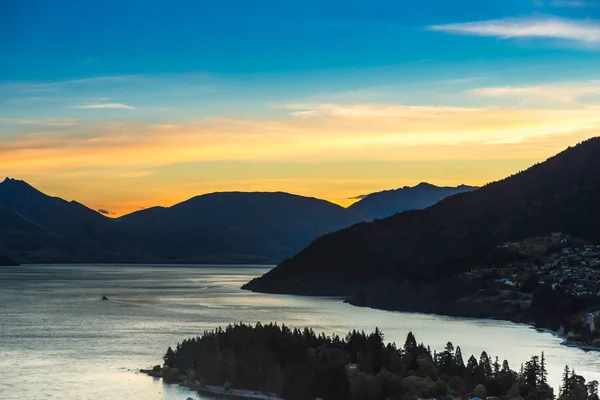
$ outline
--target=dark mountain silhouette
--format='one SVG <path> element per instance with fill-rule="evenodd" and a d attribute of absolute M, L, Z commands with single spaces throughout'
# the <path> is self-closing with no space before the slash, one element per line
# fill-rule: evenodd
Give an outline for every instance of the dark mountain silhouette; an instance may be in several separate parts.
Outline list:
<path fill-rule="evenodd" d="M 2 226 L 3 232 L 10 232 L 14 233 L 19 232 L 29 232 L 33 234 L 37 234 L 42 233 L 47 231 L 38 225 L 27 219 L 9 208 L 4 204 L 0 203 L 0 219 Z"/>
<path fill-rule="evenodd" d="M 113 221 L 74 201 L 69 202 L 59 198 L 48 196 L 23 181 L 8 178 L 0 184 L 0 249 L 4 248 L 22 261 L 35 262 L 48 262 L 56 260 L 101 261 L 111 261 L 117 258 L 120 238 Z"/>
<path fill-rule="evenodd" d="M 409 211 L 378 221 L 359 224 L 321 237 L 297 255 L 285 261 L 265 275 L 247 284 L 245 288 L 258 291 L 330 295 L 348 295 L 369 282 L 378 281 L 424 281 L 440 279 L 473 265 L 474 260 L 490 248 L 505 242 L 559 232 L 600 243 L 600 137 L 582 143 L 520 173 L 472 192 L 458 194 L 447 198 L 425 210 Z"/>
<path fill-rule="evenodd" d="M 39 227 L 16 214 L 2 204 L 0 204 L 0 224 L 3 228 L 0 228 L 0 266 L 15 265 L 16 261 L 10 257 L 4 254 L 8 251 L 8 248 L 13 248 L 15 244 L 18 246 L 19 242 L 31 240 L 37 234 L 42 234 L 42 230 Z M 21 236 L 24 232 L 29 232 L 32 237 L 25 237 Z"/>
<path fill-rule="evenodd" d="M 0 203 L 26 219 L 55 233 L 68 236 L 87 237 L 94 239 L 100 239 L 112 225 L 111 220 L 75 201 L 68 202 L 60 198 L 47 196 L 23 181 L 8 178 L 0 184 Z"/>
<path fill-rule="evenodd" d="M 48 196 L 22 181 L 7 178 L 0 186 L 0 254 L 15 258 L 21 262 L 149 262 L 226 263 L 230 262 L 275 263 L 298 252 L 318 236 L 350 225 L 362 219 L 358 214 L 326 201 L 283 193 L 217 193 L 199 196 L 169 208 L 154 207 L 116 219 L 109 218 L 78 203 Z"/>
<path fill-rule="evenodd" d="M 173 260 L 195 260 L 199 262 L 212 262 L 218 260 L 229 262 L 275 262 L 298 252 L 318 236 L 350 225 L 359 221 L 361 217 L 353 212 L 323 200 L 282 193 L 263 193 L 224 192 L 198 196 L 169 208 L 156 207 L 144 210 L 119 218 L 117 222 L 139 251 L 150 252 L 161 258 Z"/>
<path fill-rule="evenodd" d="M 435 204 L 449 196 L 459 193 L 476 190 L 476 187 L 462 185 L 455 187 L 440 187 L 424 182 L 411 188 L 407 186 L 397 189 L 378 192 L 363 196 L 361 200 L 351 205 L 349 209 L 354 211 L 364 216 L 369 220 L 378 219 L 388 217 L 403 211 L 423 209 Z"/>
<path fill-rule="evenodd" d="M 17 251 L 26 251 L 33 248 L 42 247 L 46 241 L 45 238 L 51 236 L 50 232 L 16 213 L 0 202 L 0 253 L 6 252 L 10 249 Z"/>

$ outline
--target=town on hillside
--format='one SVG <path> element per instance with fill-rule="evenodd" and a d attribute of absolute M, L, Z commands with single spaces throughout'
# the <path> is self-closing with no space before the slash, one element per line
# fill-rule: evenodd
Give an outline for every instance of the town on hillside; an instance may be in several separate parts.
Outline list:
<path fill-rule="evenodd" d="M 495 293 L 506 293 L 505 297 L 520 302 L 520 308 L 526 309 L 532 306 L 533 295 L 535 287 L 541 287 L 569 298 L 581 306 L 571 318 L 571 326 L 561 325 L 556 331 L 567 338 L 567 344 L 571 344 L 585 338 L 584 342 L 596 348 L 600 347 L 600 245 L 559 233 L 555 233 L 546 236 L 526 239 L 522 241 L 505 243 L 494 250 L 499 254 L 509 254 L 510 261 L 482 268 L 473 268 L 460 276 L 467 280 L 483 280 L 487 282 L 487 291 Z"/>

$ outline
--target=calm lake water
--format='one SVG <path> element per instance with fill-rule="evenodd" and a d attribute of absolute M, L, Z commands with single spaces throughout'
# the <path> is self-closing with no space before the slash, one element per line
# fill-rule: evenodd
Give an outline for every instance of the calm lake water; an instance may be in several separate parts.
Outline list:
<path fill-rule="evenodd" d="M 205 397 L 136 373 L 137 369 L 159 363 L 167 347 L 209 329 L 235 322 L 279 322 L 294 327 L 311 326 L 317 331 L 342 334 L 352 329 L 371 331 L 377 326 L 383 330 L 386 339 L 402 345 L 408 332 L 413 330 L 418 340 L 439 350 L 449 341 L 461 346 L 464 355 L 475 353 L 478 357 L 482 350 L 507 359 L 514 368 L 534 354 L 545 352 L 552 384 L 557 388 L 565 363 L 587 378 L 600 380 L 600 354 L 559 346 L 560 339 L 524 326 L 495 321 L 469 320 L 405 313 L 396 313 L 353 307 L 333 299 L 258 294 L 240 290 L 241 284 L 269 270 L 257 267 L 89 265 L 38 265 L 0 268 L 0 399 L 80 399 L 107 400 L 130 399 L 153 400 L 184 400 L 189 396 L 200 399 Z M 104 292 L 111 301 L 98 300 Z"/>

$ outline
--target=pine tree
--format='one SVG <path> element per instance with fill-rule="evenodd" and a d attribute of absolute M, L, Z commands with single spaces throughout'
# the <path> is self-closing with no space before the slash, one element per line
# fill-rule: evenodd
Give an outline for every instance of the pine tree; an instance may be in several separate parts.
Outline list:
<path fill-rule="evenodd" d="M 455 375 L 460 372 L 457 367 L 454 360 L 454 347 L 452 343 L 448 342 L 446 346 L 444 351 L 438 355 L 439 359 L 439 364 L 441 374 L 451 375 Z"/>
<path fill-rule="evenodd" d="M 404 347 L 405 352 L 411 354 L 415 353 L 415 352 L 417 348 L 417 344 L 416 339 L 412 332 L 408 332 L 407 338 L 405 342 Z"/>
<path fill-rule="evenodd" d="M 585 384 L 585 379 L 581 376 L 577 375 L 574 370 L 571 370 L 571 375 L 569 383 L 569 398 L 574 399 L 588 399 L 588 388 Z"/>
<path fill-rule="evenodd" d="M 455 352 L 455 357 L 454 355 L 455 363 L 460 371 L 462 371 L 465 367 L 461 349 L 459 346 L 457 346 Z"/>
<path fill-rule="evenodd" d="M 489 357 L 485 351 L 481 353 L 479 365 L 485 377 L 488 378 L 492 376 L 492 369 L 491 362 Z"/>
<path fill-rule="evenodd" d="M 559 395 L 559 398 L 563 400 L 567 400 L 570 394 L 571 381 L 571 377 L 569 367 L 565 365 L 564 373 L 563 373 L 561 389 L 562 389 Z"/>
<path fill-rule="evenodd" d="M 368 336 L 367 341 L 367 357 L 370 361 L 370 365 L 367 366 L 367 371 L 369 371 L 373 374 L 377 374 L 384 366 L 384 355 L 385 347 L 383 342 L 384 340 L 384 336 L 382 332 L 376 327 L 375 331 Z"/>
<path fill-rule="evenodd" d="M 445 350 L 447 352 L 452 356 L 454 356 L 454 347 L 452 343 L 450 342 L 449 341 L 446 345 Z"/>
<path fill-rule="evenodd" d="M 511 372 L 508 361 L 506 360 L 504 360 L 502 364 L 502 373 L 509 373 Z"/>
<path fill-rule="evenodd" d="M 493 370 L 494 376 L 497 376 L 500 372 L 500 365 L 498 356 L 496 356 L 493 365 Z"/>
<path fill-rule="evenodd" d="M 524 373 L 522 378 L 529 386 L 533 388 L 537 388 L 539 379 L 539 365 L 537 356 L 533 356 L 530 361 L 526 362 L 524 368 Z"/>
<path fill-rule="evenodd" d="M 176 356 L 171 347 L 169 346 L 166 353 L 163 358 L 165 366 L 171 368 L 175 366 L 176 364 Z"/>
<path fill-rule="evenodd" d="M 543 384 L 547 384 L 547 375 L 548 375 L 546 367 L 545 356 L 543 351 L 541 355 L 539 370 L 539 383 Z"/>
<path fill-rule="evenodd" d="M 598 395 L 599 384 L 598 381 L 594 380 L 595 381 L 592 381 L 587 384 L 588 394 L 591 397 L 589 398 L 595 397 L 599 396 Z"/>
<path fill-rule="evenodd" d="M 518 377 L 520 381 L 524 381 L 525 377 L 525 368 L 523 363 L 521 363 L 520 369 L 518 375 Z"/>
<path fill-rule="evenodd" d="M 541 380 L 539 356 L 532 356 L 531 359 L 531 364 L 532 372 L 534 379 L 534 385 L 536 388 L 538 384 Z"/>
<path fill-rule="evenodd" d="M 468 372 L 472 375 L 475 375 L 477 372 L 479 368 L 478 362 L 477 362 L 476 358 L 472 355 L 468 360 L 466 368 Z"/>

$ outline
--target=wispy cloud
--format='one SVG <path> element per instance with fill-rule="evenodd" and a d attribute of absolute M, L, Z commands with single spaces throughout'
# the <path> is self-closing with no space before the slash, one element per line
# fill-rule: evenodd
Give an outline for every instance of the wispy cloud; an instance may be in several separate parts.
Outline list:
<path fill-rule="evenodd" d="M 137 75 L 128 75 L 126 76 L 109 76 L 93 77 L 77 79 L 48 82 L 17 81 L 15 82 L 0 81 L 0 89 L 15 93 L 27 93 L 31 92 L 38 93 L 53 93 L 86 89 L 103 88 L 121 85 L 127 83 L 135 82 L 140 77 Z"/>
<path fill-rule="evenodd" d="M 514 38 L 542 38 L 559 39 L 579 42 L 589 45 L 600 45 L 600 21 L 594 20 L 578 20 L 554 17 L 524 17 L 520 18 L 509 18 L 503 19 L 429 26 L 430 30 L 457 34 L 495 37 L 503 39 Z"/>
<path fill-rule="evenodd" d="M 552 7 L 575 8 L 596 7 L 600 6 L 600 2 L 595 1 L 573 0 L 553 0 L 551 1 L 541 0 L 534 1 L 534 5 L 540 7 Z"/>
<path fill-rule="evenodd" d="M 87 122 L 58 132 L 54 129 L 41 130 L 24 135 L 16 133 L 5 137 L 0 143 L 0 168 L 11 171 L 48 171 L 58 169 L 106 166 L 118 168 L 135 167 L 134 173 L 123 177 L 135 178 L 145 175 L 149 168 L 174 163 L 204 161 L 258 160 L 267 161 L 326 159 L 352 159 L 443 158 L 443 149 L 450 145 L 483 145 L 509 139 L 513 142 L 519 142 L 527 139 L 600 128 L 600 106 L 589 105 L 568 109 L 523 109 L 507 107 L 490 108 L 433 106 L 421 107 L 372 103 L 368 104 L 307 104 L 286 106 L 293 115 L 288 119 L 214 119 L 170 129 L 157 128 L 151 125 L 129 122 Z M 471 156 L 480 156 L 476 151 Z"/>
<path fill-rule="evenodd" d="M 463 93 L 488 98 L 504 98 L 532 102 L 536 102 L 543 104 L 572 105 L 575 103 L 590 103 L 587 101 L 580 101 L 593 96 L 600 95 L 600 81 L 596 80 L 591 81 L 554 83 L 526 86 L 500 86 L 486 87 L 467 90 Z"/>
<path fill-rule="evenodd" d="M 32 125 L 51 126 L 63 126 L 63 127 L 76 125 L 78 123 L 82 121 L 74 119 L 57 119 L 45 120 L 23 119 L 0 118 L 0 121 L 18 124 Z"/>
<path fill-rule="evenodd" d="M 134 109 L 135 107 L 121 103 L 104 103 L 102 104 L 92 104 L 82 105 L 72 106 L 73 108 L 88 109 Z"/>
<path fill-rule="evenodd" d="M 557 0 L 555 1 L 550 2 L 550 6 L 557 7 L 586 7 L 591 5 L 592 4 L 584 1 L 576 0 Z"/>
<path fill-rule="evenodd" d="M 112 81 L 123 81 L 134 77 L 137 75 L 126 75 L 124 76 L 112 76 L 94 77 L 78 79 L 67 80 L 52 82 L 48 82 L 31 84 L 31 87 L 35 87 L 42 88 L 40 87 L 59 86 L 63 85 L 84 84 Z"/>
<path fill-rule="evenodd" d="M 300 104 L 293 103 L 289 104 L 284 104 L 279 107 L 292 110 L 291 115 L 298 117 L 313 117 L 326 116 L 344 118 L 394 117 L 404 113 L 409 113 L 422 107 L 401 106 L 392 104 L 388 105 L 382 104 L 374 106 L 373 104 L 353 104 L 349 105 L 328 103 L 312 104 Z"/>
<path fill-rule="evenodd" d="M 353 197 L 348 197 L 347 200 L 361 200 L 367 197 L 369 195 L 365 194 L 361 194 L 363 195 L 351 196 Z"/>
<path fill-rule="evenodd" d="M 100 208 L 96 210 L 98 211 L 97 212 L 104 215 L 116 215 L 116 213 L 112 211 L 106 209 Z"/>

